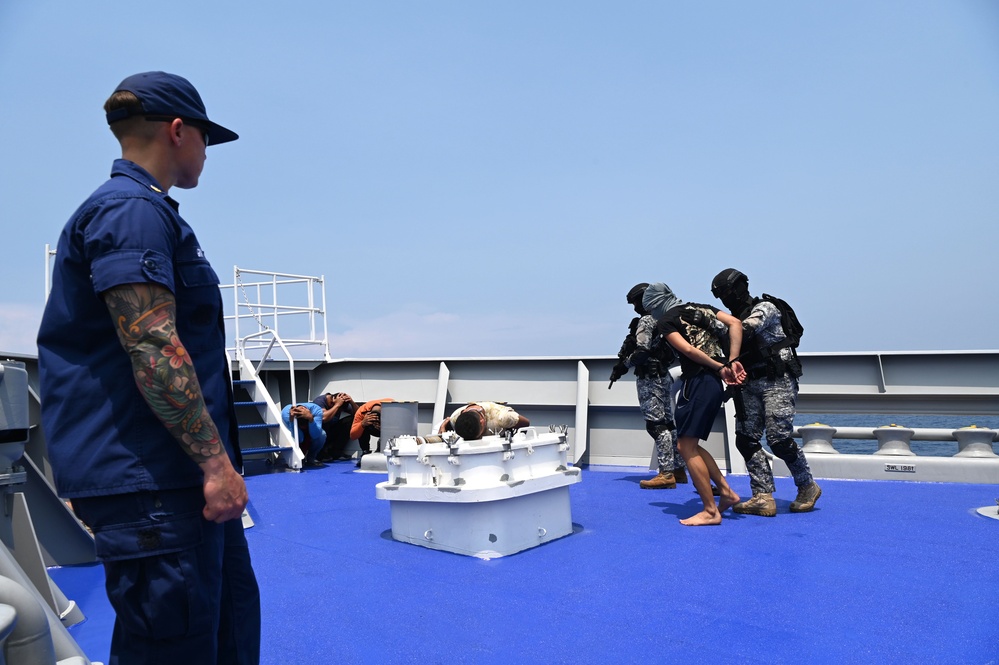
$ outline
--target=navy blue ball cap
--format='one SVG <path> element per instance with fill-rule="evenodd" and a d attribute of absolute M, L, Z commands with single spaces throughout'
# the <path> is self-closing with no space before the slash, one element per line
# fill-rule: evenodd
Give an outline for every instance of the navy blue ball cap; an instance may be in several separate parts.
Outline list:
<path fill-rule="evenodd" d="M 209 120 L 204 103 L 194 86 L 187 80 L 180 76 L 159 71 L 154 71 L 132 75 L 123 80 L 116 88 L 114 92 L 127 91 L 133 93 L 141 103 L 141 111 L 124 108 L 114 109 L 106 114 L 108 125 L 133 115 L 162 116 L 178 117 L 207 131 L 209 147 L 238 139 L 238 134 Z"/>

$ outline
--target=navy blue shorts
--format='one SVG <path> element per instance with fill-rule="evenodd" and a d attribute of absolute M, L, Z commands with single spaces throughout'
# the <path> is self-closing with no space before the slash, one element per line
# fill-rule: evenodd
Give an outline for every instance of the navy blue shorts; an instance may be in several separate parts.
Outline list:
<path fill-rule="evenodd" d="M 719 378 L 712 373 L 704 371 L 692 377 L 681 379 L 681 386 L 676 399 L 675 421 L 677 426 L 678 437 L 693 436 L 701 440 L 707 440 L 722 403 L 724 389 Z"/>

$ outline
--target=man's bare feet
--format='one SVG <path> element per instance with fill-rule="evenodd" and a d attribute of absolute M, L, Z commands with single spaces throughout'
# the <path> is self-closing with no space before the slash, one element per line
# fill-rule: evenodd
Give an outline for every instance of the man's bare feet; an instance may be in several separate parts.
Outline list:
<path fill-rule="evenodd" d="M 740 497 L 729 487 L 727 491 L 723 491 L 719 498 L 718 507 L 719 512 L 721 513 L 740 502 Z"/>
<path fill-rule="evenodd" d="M 704 510 L 687 519 L 679 520 L 682 525 L 693 526 L 717 525 L 722 523 L 722 517 L 720 512 L 716 510 L 714 513 Z"/>

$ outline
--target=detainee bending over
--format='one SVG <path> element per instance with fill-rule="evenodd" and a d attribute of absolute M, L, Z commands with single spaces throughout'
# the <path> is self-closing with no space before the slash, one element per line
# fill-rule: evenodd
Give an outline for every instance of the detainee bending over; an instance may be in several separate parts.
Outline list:
<path fill-rule="evenodd" d="M 696 526 L 721 524 L 721 513 L 739 502 L 740 498 L 729 486 L 712 456 L 699 444 L 709 436 L 723 398 L 722 381 L 735 386 L 744 380 L 746 373 L 738 361 L 728 362 L 722 346 L 727 335 L 729 357 L 736 358 L 741 350 L 742 326 L 739 319 L 708 305 L 682 302 L 664 282 L 648 285 L 643 300 L 643 306 L 658 322 L 658 329 L 672 347 L 680 354 L 682 383 L 677 398 L 675 413 L 679 451 L 685 462 L 691 479 L 703 503 L 702 511 L 680 522 L 685 525 Z M 717 505 L 712 493 L 711 480 L 718 487 L 720 496 Z"/>

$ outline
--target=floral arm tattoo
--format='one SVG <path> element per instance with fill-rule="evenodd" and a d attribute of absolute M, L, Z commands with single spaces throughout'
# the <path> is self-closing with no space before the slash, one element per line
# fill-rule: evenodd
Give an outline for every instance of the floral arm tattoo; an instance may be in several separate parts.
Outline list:
<path fill-rule="evenodd" d="M 173 294 L 167 288 L 154 284 L 126 284 L 108 290 L 103 295 L 121 343 L 131 359 L 136 385 L 151 409 L 194 461 L 200 464 L 215 456 L 225 453 L 218 431 L 207 409 L 192 361 L 178 336 L 176 326 L 176 302 Z"/>

